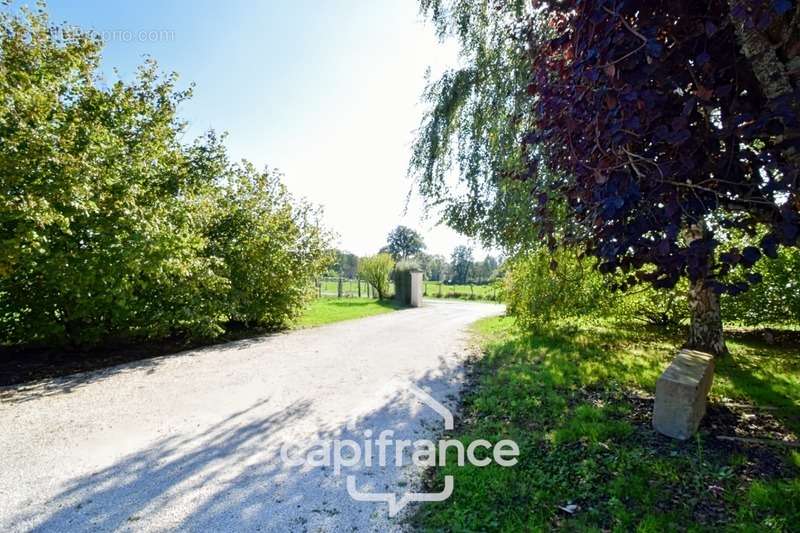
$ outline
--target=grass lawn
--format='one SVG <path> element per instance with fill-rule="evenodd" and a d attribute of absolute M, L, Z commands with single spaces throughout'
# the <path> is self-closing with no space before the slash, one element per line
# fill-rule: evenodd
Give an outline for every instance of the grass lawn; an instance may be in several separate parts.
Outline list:
<path fill-rule="evenodd" d="M 359 298 L 327 298 L 323 297 L 313 301 L 306 312 L 295 322 L 295 327 L 308 327 L 370 316 L 394 311 L 403 308 L 394 300 L 387 300 L 379 301 L 375 299 Z"/>
<path fill-rule="evenodd" d="M 500 286 L 490 284 L 480 285 L 472 285 L 468 284 L 460 285 L 449 285 L 433 281 L 425 281 L 424 292 L 425 296 L 431 298 L 451 298 L 471 300 L 487 300 L 494 301 L 500 299 Z"/>
<path fill-rule="evenodd" d="M 472 387 L 465 393 L 463 408 L 452 436 L 467 443 L 475 439 L 514 439 L 520 446 L 519 462 L 514 468 L 458 466 L 448 459 L 448 466 L 428 470 L 429 490 L 441 490 L 443 475 L 455 475 L 455 492 L 447 502 L 423 504 L 411 522 L 423 530 L 516 531 L 563 529 L 578 531 L 732 531 L 795 530 L 800 526 L 800 450 L 719 440 L 718 435 L 797 440 L 800 429 L 800 359 L 797 345 L 780 348 L 748 340 L 729 340 L 732 356 L 718 363 L 709 409 L 697 438 L 682 443 L 657 434 L 651 429 L 652 396 L 656 379 L 673 355 L 682 338 L 638 326 L 626 328 L 603 322 L 567 322 L 537 335 L 518 332 L 511 318 L 491 318 L 475 325 L 486 354 L 472 364 Z M 771 407 L 759 410 L 742 404 Z"/>
<path fill-rule="evenodd" d="M 500 299 L 501 293 L 501 287 L 496 284 L 476 285 L 478 284 L 449 285 L 435 281 L 424 281 L 424 296 L 430 298 L 441 298 L 471 300 L 479 300 L 496 301 Z M 343 279 L 341 289 L 344 297 L 369 296 L 371 290 L 366 282 L 360 282 L 361 290 L 359 294 L 359 281 Z M 317 289 L 322 298 L 336 296 L 338 292 L 338 280 L 328 278 L 320 280 Z M 390 283 L 391 288 L 390 292 L 393 292 L 394 284 Z"/>
<path fill-rule="evenodd" d="M 342 279 L 341 289 L 343 297 L 361 297 L 368 299 L 372 296 L 376 297 L 376 293 L 370 287 L 368 283 L 363 281 L 348 279 Z M 321 298 L 328 297 L 338 296 L 339 287 L 339 283 L 338 279 L 332 278 L 324 278 L 318 281 L 317 291 Z M 393 282 L 390 285 L 393 291 Z"/>

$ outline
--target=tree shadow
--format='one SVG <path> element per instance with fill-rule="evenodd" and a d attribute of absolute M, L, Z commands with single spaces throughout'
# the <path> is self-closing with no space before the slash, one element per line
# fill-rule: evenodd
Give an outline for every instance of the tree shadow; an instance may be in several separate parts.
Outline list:
<path fill-rule="evenodd" d="M 393 299 L 375 300 L 363 300 L 342 298 L 344 299 L 332 299 L 326 304 L 334 307 L 349 308 L 355 308 L 376 305 L 387 308 L 400 310 L 408 308 L 408 307 L 401 304 Z"/>
<path fill-rule="evenodd" d="M 559 324 L 514 337 L 494 347 L 497 356 L 507 358 L 509 353 L 529 354 L 539 353 L 545 379 L 556 382 L 566 382 L 573 379 L 585 387 L 604 387 L 621 383 L 628 387 L 635 387 L 647 395 L 654 395 L 656 381 L 681 347 L 684 339 L 681 331 L 668 331 L 652 326 L 599 322 L 595 324 Z M 731 394 L 755 405 L 771 407 L 770 413 L 794 432 L 800 431 L 800 358 L 793 345 L 782 347 L 767 343 L 760 339 L 738 337 L 731 343 L 732 355 L 716 360 L 715 377 L 716 384 L 711 389 L 711 403 L 718 402 L 721 395 Z"/>
<path fill-rule="evenodd" d="M 216 531 L 231 530 L 280 531 L 312 530 L 338 531 L 382 529 L 388 514 L 386 503 L 356 502 L 347 495 L 345 471 L 339 476 L 330 468 L 290 465 L 281 459 L 280 446 L 287 442 L 304 455 L 318 439 L 349 438 L 362 443 L 369 428 L 375 436 L 385 429 L 394 430 L 394 438 L 410 439 L 427 438 L 442 429 L 441 417 L 417 400 L 400 381 L 394 381 L 385 393 L 379 392 L 368 402 L 372 407 L 338 423 L 324 424 L 317 419 L 326 406 L 315 405 L 311 389 L 304 399 L 276 411 L 270 400 L 261 400 L 195 434 L 170 435 L 95 472 L 62 481 L 52 493 L 38 495 L 7 517 L 0 516 L 0 529 L 48 531 L 106 531 L 124 529 Z M 395 491 L 401 494 L 415 487 L 418 473 L 414 468 L 392 466 L 367 468 L 362 464 L 346 471 L 356 476 L 359 490 L 371 492 Z M 401 382 L 425 389 L 442 403 L 453 405 L 458 384 L 463 382 L 463 367 L 442 359 L 439 368 Z"/>
<path fill-rule="evenodd" d="M 206 345 L 192 349 L 171 352 L 161 355 L 136 355 L 133 360 L 119 364 L 114 364 L 118 359 L 113 354 L 113 349 L 104 366 L 102 361 L 98 362 L 93 369 L 79 371 L 58 377 L 41 379 L 12 385 L 0 386 L 0 403 L 13 404 L 25 402 L 45 397 L 71 393 L 83 387 L 116 375 L 144 371 L 148 374 L 155 372 L 158 367 L 166 362 L 177 358 L 198 356 L 211 352 L 218 352 L 222 358 L 226 352 L 246 349 L 282 333 L 269 333 L 248 337 L 240 340 L 228 341 Z"/>
<path fill-rule="evenodd" d="M 795 348 L 782 349 L 758 340 L 745 340 L 739 339 L 736 343 L 750 352 L 744 357 L 730 356 L 719 361 L 716 367 L 716 374 L 727 379 L 736 394 L 750 399 L 754 404 L 771 409 L 770 413 L 796 433 L 800 434 L 800 373 L 800 358 Z"/>

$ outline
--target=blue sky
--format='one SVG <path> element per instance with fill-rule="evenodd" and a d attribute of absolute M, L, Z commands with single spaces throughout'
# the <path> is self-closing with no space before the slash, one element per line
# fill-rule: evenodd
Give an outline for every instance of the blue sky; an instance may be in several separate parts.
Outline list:
<path fill-rule="evenodd" d="M 423 232 L 430 252 L 448 254 L 455 245 L 469 242 L 448 228 L 435 226 L 436 219 L 423 219 L 420 199 L 413 198 L 405 217 L 403 211 L 411 183 L 406 175 L 411 143 L 424 109 L 419 101 L 427 66 L 436 74 L 456 61 L 455 46 L 438 43 L 431 26 L 419 17 L 416 0 L 388 0 L 152 1 L 55 0 L 48 3 L 52 21 L 65 21 L 106 34 L 103 69 L 108 80 L 116 80 L 115 67 L 123 79 L 130 79 L 146 54 L 153 56 L 165 71 L 178 71 L 182 84 L 196 83 L 193 99 L 181 110 L 193 137 L 209 128 L 228 132 L 227 143 L 233 156 L 281 170 L 291 191 L 325 207 L 326 221 L 340 236 L 339 246 L 361 255 L 376 252 L 391 228 L 402 222 Z"/>

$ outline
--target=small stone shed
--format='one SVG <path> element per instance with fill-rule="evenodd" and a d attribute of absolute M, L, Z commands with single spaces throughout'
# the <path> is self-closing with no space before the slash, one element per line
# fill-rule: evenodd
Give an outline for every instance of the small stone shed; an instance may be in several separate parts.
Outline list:
<path fill-rule="evenodd" d="M 412 307 L 419 307 L 422 305 L 423 287 L 423 274 L 421 270 L 413 269 L 409 270 L 399 270 L 395 272 L 395 297 L 402 305 L 406 305 Z"/>

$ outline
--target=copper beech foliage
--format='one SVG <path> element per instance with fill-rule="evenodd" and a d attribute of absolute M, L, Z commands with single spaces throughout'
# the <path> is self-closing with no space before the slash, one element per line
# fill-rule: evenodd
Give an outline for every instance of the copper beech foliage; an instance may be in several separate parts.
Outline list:
<path fill-rule="evenodd" d="M 553 245 L 556 231 L 547 222 L 555 198 L 566 198 L 575 227 L 565 238 L 584 241 L 604 272 L 624 272 L 622 288 L 647 280 L 658 287 L 673 287 L 681 276 L 710 280 L 717 291 L 736 294 L 760 278 L 751 269 L 764 255 L 774 257 L 780 246 L 797 246 L 799 229 L 798 162 L 800 135 L 798 79 L 800 58 L 800 9 L 796 0 L 708 1 L 686 0 L 573 0 L 546 4 L 533 0 L 534 8 L 547 9 L 550 36 L 531 35 L 531 80 L 528 91 L 533 100 L 534 124 L 525 140 L 530 165 L 522 178 L 538 184 L 536 176 L 544 170 L 568 177 L 537 191 L 538 212 Z M 788 65 L 792 90 L 774 98 L 743 48 L 742 31 L 751 31 L 769 40 L 778 60 Z M 752 245 L 738 248 L 717 238 L 728 228 L 738 228 L 752 235 Z M 684 231 L 701 222 L 708 228 L 701 238 L 686 244 Z"/>

